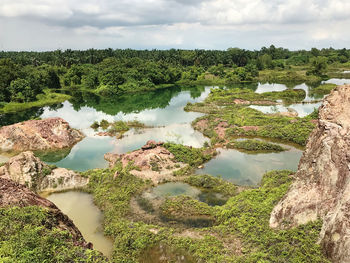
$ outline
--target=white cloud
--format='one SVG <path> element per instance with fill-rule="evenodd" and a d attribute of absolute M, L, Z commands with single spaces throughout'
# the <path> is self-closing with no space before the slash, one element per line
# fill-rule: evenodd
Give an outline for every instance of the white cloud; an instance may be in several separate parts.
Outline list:
<path fill-rule="evenodd" d="M 0 0 L 0 15 L 6 17 L 20 17 L 22 16 L 41 17 L 53 19 L 65 19 L 73 15 L 73 11 L 70 9 L 65 0 L 61 0 L 53 1 L 47 0 L 33 1 L 17 0 L 13 1 L 9 0 Z"/>
<path fill-rule="evenodd" d="M 350 24 L 350 2 L 341 0 L 186 0 L 29 0 L 0 0 L 0 49 L 12 50 L 25 49 L 33 49 L 37 50 L 63 48 L 128 48 L 211 48 L 223 49 L 236 46 L 243 48 L 258 48 L 272 44 L 293 48 L 305 48 L 330 46 L 349 47 L 350 37 L 346 33 Z"/>

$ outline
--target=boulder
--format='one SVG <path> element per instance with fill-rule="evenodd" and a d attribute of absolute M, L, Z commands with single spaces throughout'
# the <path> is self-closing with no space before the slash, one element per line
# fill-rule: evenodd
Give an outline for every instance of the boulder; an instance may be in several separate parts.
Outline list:
<path fill-rule="evenodd" d="M 77 130 L 71 128 L 67 122 L 60 118 L 50 118 L 42 120 L 31 120 L 7 126 L 0 127 L 0 151 L 12 151 L 19 152 L 29 150 L 40 150 L 59 149 L 71 147 L 85 136 Z"/>
<path fill-rule="evenodd" d="M 346 85 L 335 88 L 325 99 L 319 110 L 319 117 L 317 126 L 311 134 L 295 175 L 295 180 L 287 193 L 284 197 L 275 207 L 272 212 L 270 220 L 270 226 L 283 228 L 303 224 L 313 220 L 322 219 L 323 223 L 319 241 L 325 253 L 332 262 L 346 263 L 350 262 L 350 85 Z"/>
<path fill-rule="evenodd" d="M 9 159 L 4 165 L 0 167 L 0 177 L 8 179 L 27 186 L 33 190 L 38 192 L 47 191 L 59 191 L 83 187 L 88 184 L 88 178 L 81 177 L 80 175 L 73 171 L 63 168 L 57 168 L 53 169 L 35 156 L 33 152 L 28 151 L 20 153 L 20 154 Z"/>
<path fill-rule="evenodd" d="M 163 142 L 157 142 L 153 140 L 148 140 L 150 141 L 147 141 L 145 145 L 141 147 L 142 150 L 146 150 L 156 148 L 158 146 L 164 145 L 163 144 Z"/>

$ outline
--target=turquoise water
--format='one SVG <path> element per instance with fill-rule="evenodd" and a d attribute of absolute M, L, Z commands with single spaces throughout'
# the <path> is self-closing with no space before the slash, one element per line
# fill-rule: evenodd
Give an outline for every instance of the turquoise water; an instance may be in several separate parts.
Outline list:
<path fill-rule="evenodd" d="M 263 175 L 266 171 L 283 169 L 296 170 L 302 153 L 302 151 L 292 147 L 288 151 L 275 153 L 248 154 L 232 149 L 218 149 L 219 154 L 216 157 L 205 164 L 203 169 L 197 169 L 196 174 L 209 174 L 222 177 L 224 179 L 240 185 L 258 185 Z"/>
<path fill-rule="evenodd" d="M 172 88 L 144 93 L 130 94 L 122 96 L 105 98 L 86 92 L 71 92 L 72 99 L 63 103 L 48 107 L 40 108 L 14 114 L 2 115 L 0 121 L 6 124 L 23 120 L 33 117 L 45 118 L 50 117 L 60 117 L 66 120 L 74 128 L 79 129 L 87 136 L 71 149 L 50 153 L 43 153 L 37 154 L 47 162 L 62 167 L 82 171 L 94 168 L 103 168 L 108 166 L 102 155 L 108 152 L 123 153 L 138 149 L 150 139 L 158 141 L 170 141 L 200 148 L 208 139 L 191 127 L 191 121 L 203 115 L 199 113 L 183 111 L 183 107 L 189 102 L 193 103 L 202 101 L 209 95 L 211 87 L 200 87 L 188 88 L 172 87 Z M 94 130 L 89 127 L 95 121 L 101 121 L 103 118 L 109 121 L 122 120 L 136 120 L 155 128 L 132 129 L 125 133 L 123 138 L 119 139 L 112 137 L 97 136 Z M 312 94 L 312 88 L 304 84 L 298 85 L 270 84 L 257 84 L 238 85 L 237 87 L 246 86 L 256 92 L 279 91 L 289 88 L 300 88 L 306 91 L 305 102 L 311 102 L 320 98 Z M 296 110 L 300 117 L 306 116 L 321 104 L 319 103 L 306 103 L 300 104 L 269 106 L 251 106 L 266 113 L 281 111 L 287 111 L 287 107 Z M 251 170 L 256 164 L 251 154 L 246 156 L 238 152 L 233 152 L 232 159 L 238 159 L 245 164 L 238 170 L 241 171 L 239 176 L 244 177 L 242 169 Z M 214 174 L 227 174 L 228 167 L 224 165 L 221 172 L 221 167 L 213 169 Z M 260 165 L 265 170 L 264 158 L 269 158 L 269 155 L 262 155 Z M 297 157 L 289 160 L 296 167 L 299 159 Z M 284 156 L 290 153 L 276 153 L 271 156 Z M 222 157 L 218 157 L 211 162 L 218 162 Z M 272 165 L 267 168 L 275 169 Z M 261 155 L 256 155 L 258 160 Z M 231 169 L 237 170 L 237 166 Z M 254 172 L 248 172 L 248 176 Z M 254 182 L 259 181 L 255 177 Z M 248 182 L 253 179 L 247 178 Z"/>
<path fill-rule="evenodd" d="M 49 163 L 62 167 L 80 171 L 96 168 L 103 168 L 107 167 L 107 163 L 102 156 L 108 152 L 123 153 L 138 149 L 151 139 L 158 141 L 169 141 L 183 144 L 195 147 L 201 147 L 205 141 L 209 141 L 202 134 L 194 130 L 190 124 L 193 120 L 203 115 L 201 113 L 186 112 L 182 109 L 189 102 L 193 103 L 203 101 L 208 95 L 210 91 L 210 87 L 201 87 L 192 89 L 184 90 L 178 89 L 177 92 L 166 90 L 151 92 L 152 97 L 142 95 L 131 95 L 125 99 L 128 103 L 118 98 L 105 101 L 91 94 L 87 98 L 83 94 L 81 99 L 74 98 L 74 100 L 67 101 L 54 108 L 50 107 L 46 107 L 42 109 L 40 118 L 56 117 L 60 117 L 64 119 L 74 128 L 80 129 L 86 136 L 83 140 L 74 146 L 63 159 L 59 160 L 49 161 Z M 111 122 L 118 120 L 128 121 L 129 120 L 137 120 L 149 126 L 155 126 L 155 128 L 137 129 L 132 129 L 126 133 L 122 139 L 118 140 L 113 137 L 97 136 L 95 131 L 89 127 L 95 121 L 101 121 L 103 118 Z M 134 103 L 134 112 L 132 107 L 129 103 Z"/>

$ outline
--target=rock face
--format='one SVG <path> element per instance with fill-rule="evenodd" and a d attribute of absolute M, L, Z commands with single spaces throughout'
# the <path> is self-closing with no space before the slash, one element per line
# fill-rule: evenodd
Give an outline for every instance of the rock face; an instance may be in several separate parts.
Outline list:
<path fill-rule="evenodd" d="M 20 207 L 31 206 L 38 206 L 43 207 L 49 210 L 49 211 L 55 219 L 55 225 L 45 227 L 56 227 L 63 231 L 67 231 L 71 234 L 74 244 L 88 248 L 92 248 L 92 244 L 85 241 L 81 233 L 71 220 L 56 207 L 53 203 L 48 200 L 41 197 L 36 194 L 23 185 L 17 183 L 11 180 L 6 179 L 0 177 L 0 207 L 9 207 L 16 206 Z"/>
<path fill-rule="evenodd" d="M 312 133 L 307 144 L 306 149 L 300 161 L 298 170 L 295 176 L 295 181 L 284 198 L 280 201 L 274 209 L 271 215 L 270 222 L 270 227 L 286 227 L 285 222 L 289 222 L 289 226 L 294 226 L 308 222 L 319 218 L 323 219 L 323 224 L 320 236 L 320 243 L 327 256 L 334 262 L 339 262 L 346 263 L 350 262 L 350 85 L 337 87 L 325 100 L 319 111 L 319 120 L 316 128 Z"/>
<path fill-rule="evenodd" d="M 174 155 L 167 150 L 167 149 L 163 147 L 161 142 L 156 142 L 151 140 L 146 143 L 141 149 L 125 154 L 116 154 L 108 153 L 104 155 L 105 159 L 109 161 L 110 167 L 114 167 L 119 160 L 125 168 L 130 161 L 138 168 L 130 171 L 134 175 L 143 179 L 150 179 L 155 184 L 161 183 L 165 180 L 170 181 L 176 179 L 173 175 L 173 172 L 178 170 L 187 165 L 179 162 L 174 161 Z M 118 173 L 114 176 L 117 177 Z"/>
<path fill-rule="evenodd" d="M 84 137 L 82 133 L 76 130 L 71 128 L 67 122 L 60 118 L 50 118 L 42 120 L 31 120 L 7 126 L 0 127 L 0 151 L 14 151 L 39 150 L 60 149 L 72 146 Z"/>
<path fill-rule="evenodd" d="M 28 152 L 23 152 L 18 155 L 11 158 L 0 168 L 0 177 L 12 180 L 18 183 L 25 185 L 38 192 L 45 191 L 55 191 L 66 190 L 85 186 L 88 182 L 88 178 L 85 178 L 74 172 L 63 168 L 58 168 L 52 169 L 46 164 L 42 162 L 39 158 L 35 157 L 33 152 L 27 151 Z"/>

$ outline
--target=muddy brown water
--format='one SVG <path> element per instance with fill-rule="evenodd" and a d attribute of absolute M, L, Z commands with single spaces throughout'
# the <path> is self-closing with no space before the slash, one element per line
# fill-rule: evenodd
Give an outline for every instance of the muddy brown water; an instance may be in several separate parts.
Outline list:
<path fill-rule="evenodd" d="M 93 202 L 93 199 L 91 195 L 83 192 L 73 191 L 68 191 L 70 192 L 55 193 L 48 196 L 47 199 L 54 203 L 57 207 L 71 219 L 81 232 L 86 241 L 91 242 L 94 248 L 95 249 L 103 253 L 105 256 L 110 257 L 112 253 L 113 245 L 113 241 L 104 235 L 102 227 L 103 214 Z"/>

